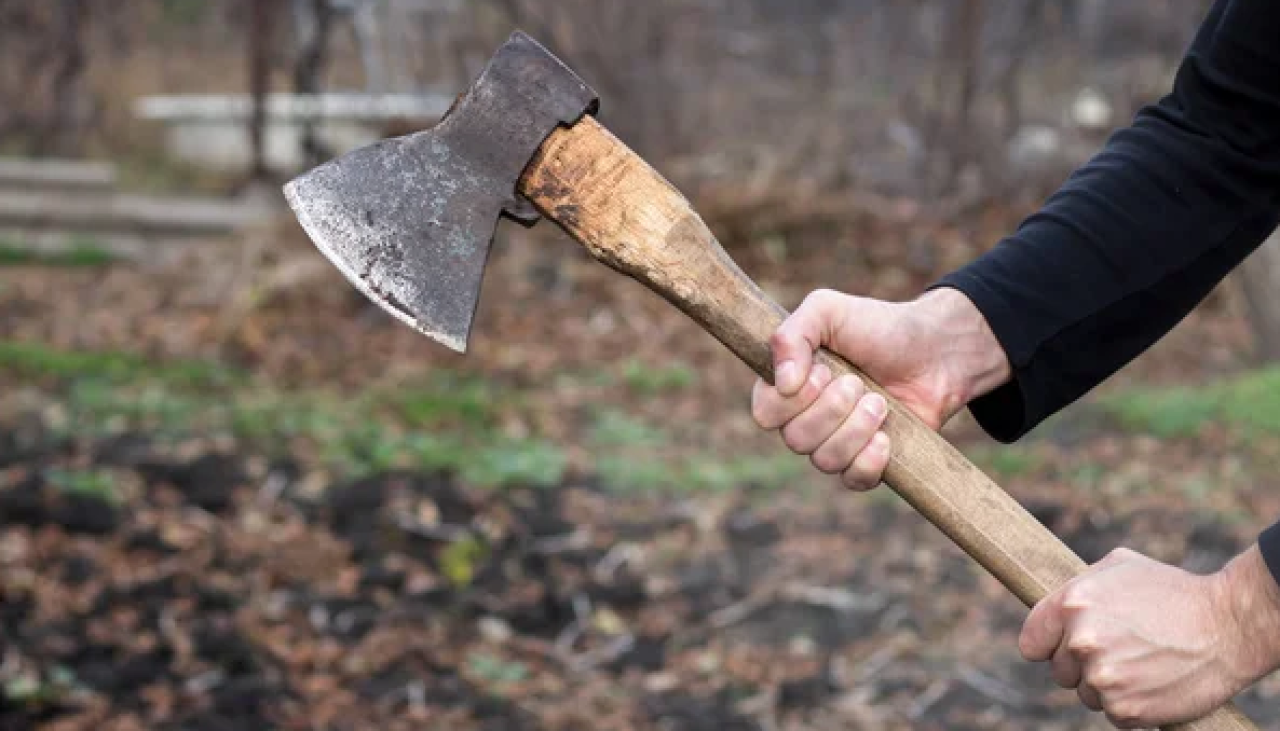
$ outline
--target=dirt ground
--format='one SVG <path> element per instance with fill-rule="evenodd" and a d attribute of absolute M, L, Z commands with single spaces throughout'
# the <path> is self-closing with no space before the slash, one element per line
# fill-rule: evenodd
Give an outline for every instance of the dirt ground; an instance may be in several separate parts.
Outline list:
<path fill-rule="evenodd" d="M 264 460 L 250 453 L 189 445 L 188 457 L 154 449 L 146 434 L 126 433 L 94 444 L 62 444 L 28 423 L 0 431 L 3 459 L 0 642 L 7 682 L 0 708 L 0 729 L 128 729 L 651 729 L 770 728 L 1065 729 L 1106 727 L 1016 654 L 1022 607 L 910 510 L 892 498 L 852 499 L 811 489 L 674 501 L 612 494 L 585 478 L 554 487 L 472 492 L 445 473 L 384 473 L 314 493 L 298 463 Z M 1028 506 L 1087 560 L 1095 560 L 1125 537 L 1145 536 L 1144 548 L 1168 559 L 1206 567 L 1221 563 L 1248 540 L 1247 532 L 1200 511 L 1154 501 L 1091 511 L 1063 491 L 1042 491 Z M 88 462 L 111 469 L 126 498 L 118 503 L 57 488 L 51 469 Z M 1280 683 L 1252 690 L 1240 703 L 1265 728 L 1280 728 Z"/>

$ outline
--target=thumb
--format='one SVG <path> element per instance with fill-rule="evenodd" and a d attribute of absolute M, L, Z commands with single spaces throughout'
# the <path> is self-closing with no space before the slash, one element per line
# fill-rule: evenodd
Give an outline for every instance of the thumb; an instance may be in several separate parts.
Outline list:
<path fill-rule="evenodd" d="M 1045 598 L 1035 605 L 1025 621 L 1018 640 L 1018 647 L 1024 658 L 1029 661 L 1044 661 L 1051 658 L 1062 641 L 1065 630 L 1061 610 L 1061 590 Z"/>
<path fill-rule="evenodd" d="M 802 303 L 782 324 L 771 338 L 770 343 L 773 355 L 774 371 L 774 385 L 782 396 L 791 397 L 798 393 L 808 377 L 815 351 L 830 340 L 833 333 L 839 329 L 844 317 L 845 296 L 830 290 L 817 290 L 806 297 Z"/>

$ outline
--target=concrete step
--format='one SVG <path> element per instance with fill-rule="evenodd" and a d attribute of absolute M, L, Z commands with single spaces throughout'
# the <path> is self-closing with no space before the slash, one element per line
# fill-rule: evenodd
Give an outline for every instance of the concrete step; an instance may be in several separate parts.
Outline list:
<path fill-rule="evenodd" d="M 51 190 L 56 191 L 108 191 L 116 185 L 118 176 L 115 166 L 107 162 L 75 160 L 10 158 L 0 158 L 0 190 L 29 191 Z"/>
<path fill-rule="evenodd" d="M 15 229 L 82 231 L 98 234 L 126 233 L 143 236 L 201 236 L 225 234 L 269 220 L 275 213 L 267 205 L 209 198 L 155 196 L 122 193 L 52 192 L 24 192 L 0 191 L 0 228 Z"/>

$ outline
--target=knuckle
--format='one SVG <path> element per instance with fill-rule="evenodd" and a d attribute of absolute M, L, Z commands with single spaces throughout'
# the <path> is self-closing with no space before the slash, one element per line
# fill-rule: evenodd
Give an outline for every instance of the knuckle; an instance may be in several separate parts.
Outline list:
<path fill-rule="evenodd" d="M 828 290 L 819 289 L 814 290 L 807 294 L 792 314 L 791 318 L 804 318 L 811 317 L 814 311 L 819 310 L 822 306 L 823 302 L 827 295 L 823 294 Z"/>
<path fill-rule="evenodd" d="M 858 491 L 862 491 L 869 488 L 866 477 L 859 471 L 855 463 L 842 472 L 841 478 L 846 487 Z"/>
<path fill-rule="evenodd" d="M 1088 629 L 1081 629 L 1071 634 L 1067 641 L 1067 650 L 1077 656 L 1085 656 L 1097 653 L 1102 648 L 1102 643 L 1096 633 Z M 1095 668 L 1095 673 L 1098 672 Z"/>
<path fill-rule="evenodd" d="M 811 317 L 824 318 L 836 310 L 844 295 L 832 289 L 822 288 L 813 291 L 806 297 L 797 311 L 804 311 L 804 317 Z"/>
<path fill-rule="evenodd" d="M 811 372 L 810 377 L 805 381 L 796 398 L 803 404 L 808 405 L 813 403 L 823 396 L 828 389 L 822 382 L 820 378 L 814 378 L 820 374 L 820 372 Z"/>
<path fill-rule="evenodd" d="M 796 438 L 794 430 L 786 428 L 784 428 L 781 433 L 781 438 L 785 446 L 793 452 L 798 453 L 802 452 L 799 448 L 800 444 Z"/>
<path fill-rule="evenodd" d="M 815 305 L 820 305 L 828 303 L 839 297 L 839 294 L 830 288 L 819 288 L 810 292 L 805 299 L 805 303 L 811 303 Z"/>
<path fill-rule="evenodd" d="M 881 424 L 881 420 L 866 407 L 859 406 L 852 417 L 855 430 L 858 435 L 869 440 L 879 428 Z M 859 403 L 861 404 L 866 399 L 862 399 Z"/>
<path fill-rule="evenodd" d="M 879 481 L 878 471 L 870 469 L 861 464 L 861 454 L 843 473 L 844 483 L 852 489 L 862 491 L 869 490 L 877 485 Z"/>
<path fill-rule="evenodd" d="M 879 431 L 874 434 L 869 445 L 868 457 L 877 472 L 881 473 L 888 468 L 893 455 L 893 441 L 886 432 Z"/>
<path fill-rule="evenodd" d="M 774 418 L 772 414 L 763 407 L 753 409 L 753 419 L 757 426 L 764 430 L 771 431 L 778 429 L 780 425 L 778 420 Z"/>
<path fill-rule="evenodd" d="M 1144 728 L 1144 710 L 1140 702 L 1129 699 L 1110 700 L 1103 695 L 1103 707 L 1109 721 L 1119 728 L 1126 729 Z"/>
<path fill-rule="evenodd" d="M 807 454 L 811 451 L 808 435 L 803 427 L 796 424 L 793 420 L 782 429 L 782 440 L 787 447 L 798 454 Z"/>
<path fill-rule="evenodd" d="M 765 396 L 759 393 L 752 398 L 751 409 L 751 414 L 754 421 L 761 427 L 765 429 L 770 429 L 777 425 L 773 424 L 772 413 L 765 402 Z"/>
<path fill-rule="evenodd" d="M 773 392 L 761 389 L 752 399 L 751 412 L 753 420 L 762 428 L 768 430 L 776 430 L 785 425 L 792 417 L 786 403 Z"/>
<path fill-rule="evenodd" d="M 1076 611 L 1085 610 L 1092 606 L 1092 593 L 1087 582 L 1077 580 L 1073 582 L 1063 590 L 1061 607 L 1065 610 Z"/>
<path fill-rule="evenodd" d="M 838 378 L 826 391 L 829 401 L 829 406 L 836 415 L 843 417 L 853 412 L 864 390 L 860 379 L 854 376 L 845 375 Z"/>
<path fill-rule="evenodd" d="M 843 462 L 838 454 L 833 450 L 823 449 L 814 452 L 810 457 L 810 461 L 814 467 L 825 474 L 837 474 L 842 472 L 847 466 L 847 462 Z"/>
<path fill-rule="evenodd" d="M 833 374 L 828 365 L 819 361 L 812 364 L 810 372 L 810 379 L 822 388 L 826 388 L 831 382 L 833 378 Z"/>
<path fill-rule="evenodd" d="M 885 398 L 879 394 L 866 391 L 864 386 L 864 396 L 860 399 L 860 403 L 869 420 L 873 422 L 877 427 L 884 422 L 888 415 L 889 408 Z"/>
<path fill-rule="evenodd" d="M 1086 679 L 1090 686 L 1101 693 L 1105 693 L 1116 690 L 1119 686 L 1121 677 L 1114 665 L 1107 663 L 1098 663 L 1086 671 Z"/>
<path fill-rule="evenodd" d="M 1136 552 L 1126 547 L 1118 547 L 1113 549 L 1106 555 L 1105 559 L 1116 560 L 1128 560 L 1138 555 Z"/>
<path fill-rule="evenodd" d="M 846 488 L 859 492 L 864 492 L 869 490 L 874 486 L 851 476 L 846 473 L 842 479 L 842 481 Z"/>

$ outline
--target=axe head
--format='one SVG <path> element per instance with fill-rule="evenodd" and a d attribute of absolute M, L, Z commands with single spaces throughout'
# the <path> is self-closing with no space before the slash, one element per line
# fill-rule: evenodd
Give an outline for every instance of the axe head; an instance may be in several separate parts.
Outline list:
<path fill-rule="evenodd" d="M 286 199 L 310 239 L 356 288 L 398 319 L 460 353 L 466 349 L 485 266 L 499 217 L 504 215 L 529 227 L 539 215 L 516 189 L 522 173 L 543 141 L 558 125 L 575 123 L 583 114 L 596 112 L 597 95 L 572 71 L 529 36 L 517 31 L 492 57 L 481 74 L 432 129 L 382 140 L 331 160 L 289 181 L 284 188 Z"/>

